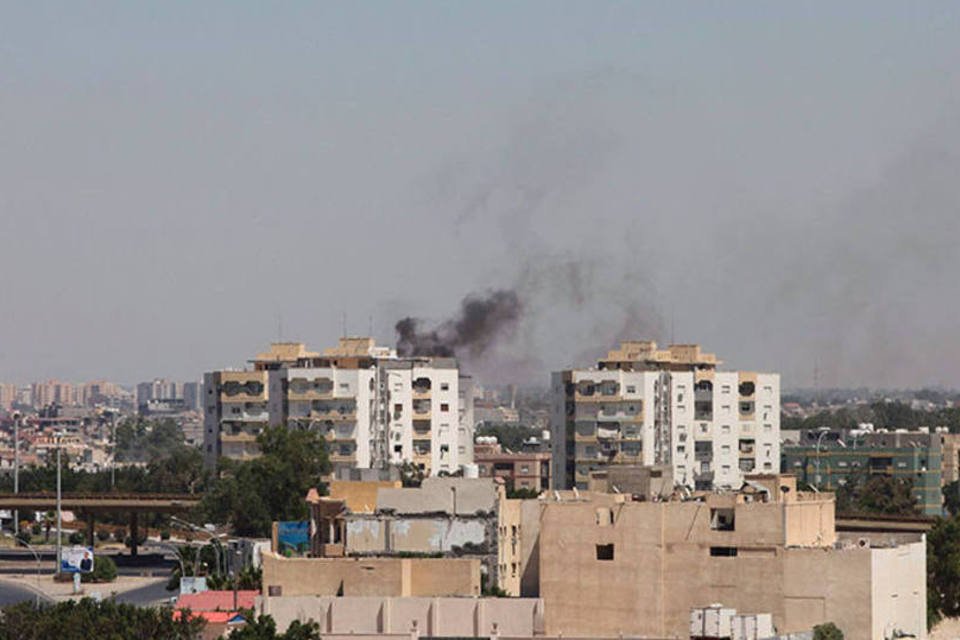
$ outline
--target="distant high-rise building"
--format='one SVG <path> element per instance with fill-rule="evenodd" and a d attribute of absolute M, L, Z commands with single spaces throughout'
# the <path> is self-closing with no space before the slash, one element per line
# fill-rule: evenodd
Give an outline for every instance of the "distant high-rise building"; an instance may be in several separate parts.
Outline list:
<path fill-rule="evenodd" d="M 149 382 L 142 382 L 136 385 L 136 400 L 138 407 L 152 400 L 168 400 L 183 399 L 184 387 L 183 383 L 172 381 L 165 379 L 159 378 Z"/>
<path fill-rule="evenodd" d="M 196 411 L 200 411 L 202 407 L 203 395 L 203 382 L 187 382 L 183 384 L 183 398 L 185 407 L 189 410 Z"/>
<path fill-rule="evenodd" d="M 553 373 L 551 433 L 555 488 L 587 488 L 590 471 L 611 464 L 672 465 L 676 483 L 698 489 L 740 488 L 745 473 L 775 473 L 779 471 L 780 386 L 778 373 L 720 372 L 716 355 L 701 352 L 698 345 L 672 345 L 661 351 L 653 341 L 625 342 L 591 369 L 570 370 Z"/>
<path fill-rule="evenodd" d="M 9 411 L 17 400 L 17 394 L 18 390 L 16 384 L 0 383 L 0 410 Z"/>
<path fill-rule="evenodd" d="M 205 454 L 208 465 L 214 465 L 219 455 L 241 458 L 256 454 L 255 436 L 269 423 L 321 431 L 326 436 L 335 468 L 378 468 L 405 462 L 414 464 L 427 474 L 453 473 L 472 460 L 472 393 L 461 393 L 461 379 L 457 362 L 452 358 L 398 357 L 393 349 L 377 346 L 372 338 L 345 338 L 322 354 L 308 352 L 301 343 L 279 343 L 253 360 L 253 371 L 222 371 L 205 374 Z"/>
<path fill-rule="evenodd" d="M 54 380 L 45 382 L 32 384 L 32 405 L 36 408 L 41 408 L 55 404 L 63 406 L 71 406 L 79 404 L 77 390 L 73 384 Z"/>

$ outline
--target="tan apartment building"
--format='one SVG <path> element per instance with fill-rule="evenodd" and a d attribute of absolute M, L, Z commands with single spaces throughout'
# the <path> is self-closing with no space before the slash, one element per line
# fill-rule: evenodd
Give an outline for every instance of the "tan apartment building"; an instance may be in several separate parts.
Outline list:
<path fill-rule="evenodd" d="M 717 370 L 721 363 L 714 354 L 702 352 L 698 345 L 672 345 L 660 350 L 653 341 L 628 341 L 599 361 L 595 368 L 565 370 L 552 375 L 551 442 L 553 457 L 553 486 L 557 489 L 572 488 L 587 489 L 591 472 L 610 464 L 671 465 L 675 482 L 690 489 L 739 488 L 745 474 L 779 472 L 780 385 L 779 374 Z"/>
<path fill-rule="evenodd" d="M 547 452 L 514 452 L 504 451 L 500 445 L 482 445 L 477 443 L 474 449 L 474 462 L 477 466 L 479 477 L 499 478 L 503 480 L 508 490 L 524 490 L 538 493 L 552 487 L 551 466 L 551 454 Z"/>
<path fill-rule="evenodd" d="M 879 546 L 865 539 L 838 543 L 834 525 L 834 502 L 831 494 L 798 492 L 793 476 L 749 477 L 745 491 L 705 495 L 684 501 L 634 502 L 624 495 L 586 494 L 543 503 L 539 534 L 540 592 L 544 605 L 547 635 L 594 636 L 688 637 L 691 610 L 719 603 L 745 613 L 771 613 L 778 633 L 808 631 L 815 625 L 832 620 L 850 640 L 871 640 L 894 637 L 895 632 L 926 638 L 926 554 L 924 540 Z"/>

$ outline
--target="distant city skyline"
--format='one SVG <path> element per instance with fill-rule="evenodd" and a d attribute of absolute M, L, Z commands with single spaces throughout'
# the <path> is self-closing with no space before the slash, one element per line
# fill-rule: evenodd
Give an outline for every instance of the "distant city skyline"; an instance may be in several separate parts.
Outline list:
<path fill-rule="evenodd" d="M 454 314 L 466 295 L 496 290 L 514 291 L 524 311 L 511 335 L 465 369 L 486 381 L 548 384 L 550 371 L 586 366 L 624 338 L 696 343 L 723 355 L 731 370 L 780 371 L 784 388 L 820 386 L 958 386 L 960 343 L 953 341 L 960 228 L 960 108 L 960 5 L 912 3 L 564 3 L 533 1 L 522 3 L 332 3 L 275 6 L 249 2 L 128 4 L 16 3 L 6 8 L 0 31 L 0 208 L 5 234 L 0 259 L 0 381 L 106 379 L 132 384 L 157 376 L 193 381 L 202 372 L 236 365 L 277 338 L 329 345 L 345 331 L 395 345 L 394 323 L 410 315 L 433 327 Z"/>

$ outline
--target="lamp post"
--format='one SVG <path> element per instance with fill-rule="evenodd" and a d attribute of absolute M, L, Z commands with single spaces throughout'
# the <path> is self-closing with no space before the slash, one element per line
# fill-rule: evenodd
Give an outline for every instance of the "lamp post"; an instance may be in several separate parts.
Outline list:
<path fill-rule="evenodd" d="M 62 553 L 62 496 L 61 473 L 61 453 L 62 433 L 56 433 L 55 436 L 57 468 L 56 469 L 56 501 L 57 523 L 56 550 L 56 567 L 55 572 L 58 577 L 61 573 Z"/>
<path fill-rule="evenodd" d="M 14 425 L 14 494 L 19 494 L 19 477 L 20 455 L 20 447 L 19 438 L 21 414 L 18 412 L 13 413 Z M 15 537 L 19 532 L 19 510 L 15 509 L 13 513 L 13 529 Z"/>
<path fill-rule="evenodd" d="M 217 543 L 212 545 L 216 555 L 217 569 L 217 573 L 222 575 L 225 571 L 225 562 L 221 560 L 221 544 L 219 538 L 210 531 L 204 528 L 171 515 L 171 521 L 175 522 L 192 530 L 207 535 L 212 543 Z"/>
<path fill-rule="evenodd" d="M 40 555 L 34 547 L 28 543 L 12 535 L 13 540 L 15 545 L 19 544 L 27 548 L 33 555 L 35 559 L 37 568 L 36 573 L 37 588 L 35 591 L 36 598 L 35 603 L 38 609 L 40 605 L 40 594 L 41 560 Z M 5 537 L 11 535 L 5 532 L 4 532 Z"/>
<path fill-rule="evenodd" d="M 820 463 L 820 451 L 822 439 L 830 430 L 826 427 L 820 427 L 818 430 L 820 434 L 817 439 L 816 446 L 816 468 L 815 483 L 818 490 L 821 484 Z"/>

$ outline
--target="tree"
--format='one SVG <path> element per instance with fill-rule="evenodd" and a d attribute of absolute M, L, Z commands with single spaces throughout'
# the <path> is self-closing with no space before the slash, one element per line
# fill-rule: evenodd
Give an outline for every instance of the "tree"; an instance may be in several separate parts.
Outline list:
<path fill-rule="evenodd" d="M 942 487 L 942 492 L 944 499 L 944 506 L 948 513 L 952 516 L 960 515 L 960 481 L 953 481 Z"/>
<path fill-rule="evenodd" d="M 943 616 L 960 616 L 960 519 L 955 517 L 937 519 L 927 536 L 927 564 L 928 624 L 932 625 Z"/>
<path fill-rule="evenodd" d="M 844 640 L 843 632 L 832 622 L 828 622 L 815 626 L 813 630 L 813 640 Z"/>
<path fill-rule="evenodd" d="M 920 513 L 916 498 L 913 493 L 913 485 L 911 480 L 881 475 L 868 475 L 862 472 L 849 475 L 846 483 L 836 491 L 837 513 L 874 513 L 890 515 L 912 515 Z"/>
<path fill-rule="evenodd" d="M 210 522 L 229 523 L 236 534 L 258 537 L 269 537 L 272 523 L 277 520 L 303 520 L 309 515 L 304 498 L 311 487 L 322 487 L 322 476 L 329 472 L 330 467 L 325 440 L 318 432 L 280 427 L 272 427 L 264 430 L 257 438 L 263 454 L 256 459 L 242 462 L 222 460 L 218 478 L 204 497 L 202 508 Z"/>
<path fill-rule="evenodd" d="M 81 575 L 81 582 L 100 583 L 111 582 L 117 579 L 118 572 L 115 562 L 109 557 L 104 555 L 96 555 L 94 558 L 94 564 L 92 572 Z"/>
<path fill-rule="evenodd" d="M 86 598 L 79 601 L 67 601 L 35 609 L 31 601 L 4 607 L 0 616 L 0 640 L 47 640 L 54 637 L 60 640 L 85 640 L 90 637 L 106 640 L 119 640 L 123 638 L 136 638 L 140 640 L 199 640 L 205 623 L 195 617 L 184 616 L 179 620 L 174 620 L 170 609 L 160 608 L 141 608 L 108 600 L 99 602 Z"/>
<path fill-rule="evenodd" d="M 250 619 L 246 625 L 236 630 L 229 636 L 231 640 L 321 640 L 319 625 L 312 621 L 305 623 L 295 620 L 290 625 L 285 633 L 277 633 L 276 624 L 270 615 Z"/>

